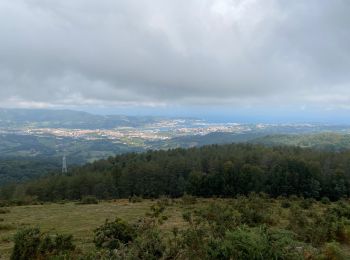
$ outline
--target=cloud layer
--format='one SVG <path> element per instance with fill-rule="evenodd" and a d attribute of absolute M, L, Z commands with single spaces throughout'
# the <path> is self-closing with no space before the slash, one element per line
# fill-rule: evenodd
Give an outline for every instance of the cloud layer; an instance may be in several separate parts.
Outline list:
<path fill-rule="evenodd" d="M 1 0 L 0 5 L 0 101 L 3 105 L 42 106 L 101 105 L 140 105 L 153 106 L 173 104 L 247 106 L 321 106 L 329 109 L 346 108 L 350 107 L 350 3 L 346 0 L 321 1 L 317 0 L 295 0 L 291 1 L 263 0 L 181 0 L 174 1 L 154 0 L 74 0 L 47 1 L 37 0 Z"/>

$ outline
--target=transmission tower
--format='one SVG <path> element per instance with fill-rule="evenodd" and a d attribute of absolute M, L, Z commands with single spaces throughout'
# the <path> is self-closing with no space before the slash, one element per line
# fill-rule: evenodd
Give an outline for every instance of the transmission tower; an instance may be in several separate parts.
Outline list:
<path fill-rule="evenodd" d="M 63 155 L 62 164 L 62 173 L 65 174 L 67 173 L 67 166 L 66 157 L 67 156 Z"/>

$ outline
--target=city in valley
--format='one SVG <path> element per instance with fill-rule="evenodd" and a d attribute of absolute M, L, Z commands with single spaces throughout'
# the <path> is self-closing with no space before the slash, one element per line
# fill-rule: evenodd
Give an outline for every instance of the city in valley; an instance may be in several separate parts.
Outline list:
<path fill-rule="evenodd" d="M 101 129 L 57 128 L 49 127 L 45 128 L 41 127 L 39 128 L 26 126 L 18 128 L 1 128 L 0 133 L 3 134 L 30 135 L 35 136 L 48 136 L 78 138 L 89 140 L 109 139 L 110 140 L 131 140 L 135 138 L 152 141 L 155 140 L 166 140 L 175 137 L 193 135 L 204 135 L 215 132 L 240 133 L 248 132 L 252 130 L 251 126 L 242 124 L 234 123 L 211 124 L 201 120 L 193 120 L 189 122 L 185 120 L 163 120 L 153 124 L 149 124 L 141 127 L 118 127 L 110 129 Z M 264 129 L 266 126 L 261 124 L 254 127 Z"/>

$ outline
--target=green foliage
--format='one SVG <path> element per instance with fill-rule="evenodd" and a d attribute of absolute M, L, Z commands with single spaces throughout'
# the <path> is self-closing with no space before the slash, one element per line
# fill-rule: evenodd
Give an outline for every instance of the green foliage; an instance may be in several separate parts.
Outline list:
<path fill-rule="evenodd" d="M 326 242 L 337 241 L 349 241 L 349 236 L 346 227 L 350 224 L 350 220 L 347 215 L 347 211 L 343 210 L 343 208 L 338 205 L 334 207 L 329 208 L 323 212 L 304 211 L 299 207 L 294 205 L 290 210 L 289 221 L 289 228 L 297 234 L 300 239 L 313 245 L 318 246 Z"/>
<path fill-rule="evenodd" d="M 119 219 L 112 222 L 108 221 L 96 230 L 94 241 L 96 246 L 95 250 L 88 252 L 84 243 L 84 252 L 69 250 L 65 239 L 40 233 L 39 237 L 40 241 L 33 254 L 45 259 L 217 259 L 344 259 L 348 259 L 349 255 L 346 249 L 350 239 L 350 202 L 346 200 L 324 204 L 319 201 L 295 197 L 291 199 L 284 197 L 276 199 L 271 198 L 265 194 L 252 193 L 248 196 L 240 196 L 234 199 L 204 199 L 198 198 L 195 205 L 185 206 L 181 203 L 182 199 L 175 199 L 173 203 L 166 197 L 155 200 L 146 215 L 131 224 Z M 147 200 L 139 205 L 127 205 L 125 206 L 140 208 L 151 202 Z M 28 244 L 35 244 L 35 234 L 28 239 Z M 178 217 L 178 210 L 183 212 L 183 222 Z M 288 203 L 289 207 L 283 207 L 283 203 Z"/>
<path fill-rule="evenodd" d="M 105 224 L 96 229 L 94 232 L 95 233 L 94 242 L 97 248 L 105 248 L 110 250 L 117 249 L 122 245 L 124 245 L 132 241 L 135 237 L 135 228 L 130 225 L 126 222 L 119 218 L 116 218 L 112 223 L 106 220 Z"/>
<path fill-rule="evenodd" d="M 321 203 L 326 204 L 330 204 L 330 201 L 328 197 L 322 197 L 321 199 Z"/>
<path fill-rule="evenodd" d="M 324 247 L 321 254 L 320 259 L 331 260 L 344 260 L 348 259 L 344 252 L 340 247 L 339 243 L 335 242 L 330 242 L 332 243 L 327 243 Z"/>
<path fill-rule="evenodd" d="M 12 135 L 8 136 L 0 136 L 0 142 L 3 146 L 0 147 L 0 151 L 2 156 L 9 152 L 9 157 L 1 158 L 0 156 L 0 186 L 7 184 L 11 186 L 7 189 L 3 189 L 0 196 L 6 199 L 10 199 L 14 191 L 9 188 L 14 186 L 9 183 L 14 183 L 28 181 L 53 172 L 59 170 L 61 166 L 61 158 L 33 158 L 30 156 L 18 156 L 18 154 L 11 154 L 15 148 L 13 147 L 20 147 L 20 149 L 28 149 L 29 152 L 33 148 L 44 151 L 48 151 L 46 149 L 35 142 L 36 137 L 22 136 L 18 135 Z M 11 141 L 12 145 L 7 146 Z M 23 145 L 18 146 L 19 142 Z"/>
<path fill-rule="evenodd" d="M 341 201 L 343 200 L 336 202 L 336 204 L 332 205 L 333 206 L 329 208 L 329 212 L 330 211 L 338 217 L 341 218 L 343 217 L 347 219 L 350 219 L 350 206 L 348 201 Z"/>
<path fill-rule="evenodd" d="M 202 209 L 184 213 L 183 217 L 189 224 L 189 228 L 181 232 L 177 236 L 178 252 L 172 247 L 172 252 L 176 252 L 184 258 L 193 259 L 302 259 L 303 250 L 300 250 L 304 244 L 298 241 L 293 232 L 281 229 L 269 229 L 264 223 L 272 223 L 269 220 L 271 209 L 269 198 L 264 195 L 253 194 L 247 198 L 242 196 L 228 203 L 216 202 L 210 204 Z M 253 227 L 249 227 L 244 224 L 248 224 Z"/>
<path fill-rule="evenodd" d="M 233 206 L 237 211 L 241 214 L 243 222 L 244 223 L 250 226 L 255 226 L 260 224 L 269 223 L 273 221 L 272 217 L 271 206 L 268 199 L 267 199 L 266 195 L 262 194 L 258 194 L 252 193 L 247 197 L 243 196 L 239 197 L 234 201 Z"/>
<path fill-rule="evenodd" d="M 291 203 L 290 201 L 286 200 L 282 200 L 281 203 L 281 207 L 284 208 L 290 208 L 292 204 Z"/>
<path fill-rule="evenodd" d="M 267 219 L 263 216 L 270 211 L 270 200 L 264 195 L 252 195 L 248 198 L 241 197 L 228 203 L 224 203 L 220 202 L 212 203 L 202 209 L 184 213 L 184 219 L 189 223 L 189 228 L 179 233 L 177 231 L 174 240 L 177 247 L 173 245 L 170 251 L 174 255 L 180 256 L 185 259 L 303 259 L 304 250 L 307 250 L 307 245 L 302 242 L 298 241 L 297 237 L 293 232 L 282 229 L 270 228 L 265 224 L 261 224 Z M 266 206 L 268 210 L 259 217 L 242 206 L 243 204 L 247 204 L 247 208 L 252 207 L 259 211 Z M 248 223 L 253 227 L 249 227 L 243 223 Z M 258 203 L 262 207 L 257 207 Z"/>
<path fill-rule="evenodd" d="M 170 197 L 165 196 L 161 196 L 158 201 L 157 203 L 159 203 L 159 204 L 164 206 L 165 207 L 169 206 L 173 203 L 172 202 L 169 198 Z"/>
<path fill-rule="evenodd" d="M 246 227 L 239 228 L 233 231 L 227 232 L 225 238 L 221 241 L 216 241 L 210 248 L 210 258 L 215 259 L 235 259 L 239 260 L 252 259 L 302 259 L 301 253 L 296 250 L 298 243 L 294 239 L 292 234 L 284 231 L 276 231 L 274 232 L 267 230 L 264 226 L 256 228 L 244 228 Z"/>
<path fill-rule="evenodd" d="M 230 205 L 218 203 L 212 203 L 203 209 L 195 212 L 196 218 L 197 216 L 196 222 L 206 222 L 209 226 L 211 231 L 215 237 L 223 237 L 228 230 L 233 230 L 244 222 L 244 220 L 241 213 L 234 208 Z M 187 217 L 187 221 L 190 221 L 189 217 L 185 215 L 185 220 Z"/>
<path fill-rule="evenodd" d="M 54 236 L 46 235 L 42 234 L 38 228 L 28 228 L 17 232 L 14 238 L 15 245 L 11 257 L 12 260 L 42 259 L 46 259 L 50 257 L 59 256 L 66 256 L 76 249 L 72 241 L 73 237 L 70 235 L 58 235 Z"/>
<path fill-rule="evenodd" d="M 98 199 L 94 196 L 84 196 L 79 203 L 80 204 L 98 204 Z"/>
<path fill-rule="evenodd" d="M 134 195 L 133 195 L 129 197 L 129 202 L 134 203 L 142 202 L 143 201 L 142 197 Z"/>
<path fill-rule="evenodd" d="M 159 230 L 155 228 L 150 228 L 145 231 L 135 239 L 130 250 L 129 255 L 129 259 L 146 259 L 153 260 L 162 259 L 166 252 L 166 246 L 164 240 L 161 238 Z"/>
<path fill-rule="evenodd" d="M 15 245 L 11 256 L 11 260 L 17 260 L 34 259 L 37 257 L 38 253 L 39 246 L 41 241 L 41 234 L 39 229 L 35 228 L 31 229 L 27 229 L 17 232 L 14 238 Z"/>
<path fill-rule="evenodd" d="M 196 197 L 186 194 L 184 194 L 181 199 L 182 203 L 182 204 L 187 205 L 195 204 L 197 202 Z"/>
<path fill-rule="evenodd" d="M 9 224 L 0 223 L 0 231 L 5 231 L 15 229 L 15 227 L 13 225 Z M 3 222 L 3 219 L 2 220 Z"/>
<path fill-rule="evenodd" d="M 315 202 L 315 200 L 310 198 L 306 199 L 302 199 L 300 202 L 300 207 L 304 209 L 310 209 Z"/>
<path fill-rule="evenodd" d="M 0 214 L 6 214 L 10 212 L 10 210 L 6 208 L 0 208 Z"/>
<path fill-rule="evenodd" d="M 98 199 L 129 198 L 131 202 L 140 201 L 140 197 L 149 198 L 158 198 L 162 196 L 177 197 L 184 196 L 183 203 L 193 203 L 185 196 L 214 197 L 231 197 L 263 192 L 272 197 L 282 196 L 286 197 L 295 196 L 318 199 L 322 197 L 327 197 L 332 201 L 347 197 L 350 193 L 350 177 L 348 167 L 350 152 L 323 152 L 291 147 L 264 147 L 259 145 L 241 144 L 217 145 L 186 149 L 176 149 L 165 151 L 150 151 L 138 154 L 134 153 L 120 155 L 71 169 L 70 175 L 53 175 L 23 184 L 3 187 L 0 191 L 0 199 L 9 200 L 15 199 L 27 203 L 34 203 L 38 200 L 45 201 L 78 200 L 86 196 L 94 196 Z"/>

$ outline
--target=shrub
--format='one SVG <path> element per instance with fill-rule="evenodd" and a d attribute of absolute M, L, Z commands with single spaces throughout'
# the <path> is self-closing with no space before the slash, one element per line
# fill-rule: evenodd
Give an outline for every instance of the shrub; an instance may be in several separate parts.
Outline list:
<path fill-rule="evenodd" d="M 13 251 L 12 250 L 11 260 L 37 259 L 38 253 L 38 249 L 41 241 L 40 236 L 41 234 L 39 229 L 35 228 L 28 228 L 30 229 L 25 229 L 20 231 L 16 233 L 14 239 L 14 243 L 15 243 Z"/>
<path fill-rule="evenodd" d="M 184 194 L 181 199 L 182 203 L 182 204 L 187 205 L 195 204 L 197 201 L 196 197 L 186 194 Z"/>
<path fill-rule="evenodd" d="M 290 195 L 289 198 L 291 201 L 295 201 L 299 200 L 299 197 L 295 195 Z"/>
<path fill-rule="evenodd" d="M 347 225 L 350 225 L 349 220 L 344 217 L 340 216 L 343 212 L 339 212 L 337 209 L 335 212 L 333 208 L 328 209 L 322 213 L 314 212 L 307 212 L 302 210 L 298 207 L 293 206 L 290 210 L 289 221 L 289 227 L 292 231 L 296 233 L 300 239 L 313 245 L 318 246 L 326 242 L 330 242 L 334 240 L 339 241 L 349 241 L 349 235 L 346 229 Z"/>
<path fill-rule="evenodd" d="M 63 251 L 73 251 L 75 248 L 74 244 L 72 243 L 73 239 L 73 236 L 71 235 L 67 235 L 59 234 L 54 237 L 54 243 L 53 241 L 54 246 L 53 250 L 58 252 Z"/>
<path fill-rule="evenodd" d="M 134 240 L 136 233 L 135 228 L 130 225 L 121 219 L 116 217 L 116 220 L 112 222 L 106 220 L 105 224 L 95 230 L 94 233 L 95 233 L 94 242 L 97 248 L 105 248 L 110 250 L 117 249 L 123 244 L 126 244 Z"/>
<path fill-rule="evenodd" d="M 209 249 L 208 254 L 210 259 L 235 259 L 239 260 L 252 259 L 302 259 L 302 252 L 298 251 L 297 248 L 301 244 L 294 240 L 293 234 L 287 231 L 283 230 L 272 231 L 263 226 L 252 228 L 242 227 L 235 229 L 237 230 L 227 232 L 225 238 L 222 240 L 217 240 L 213 243 L 209 243 Z"/>
<path fill-rule="evenodd" d="M 8 205 L 22 206 L 27 205 L 37 205 L 42 203 L 37 200 L 37 197 L 33 196 L 25 196 L 25 197 L 18 199 L 13 199 L 8 202 Z"/>
<path fill-rule="evenodd" d="M 233 204 L 234 208 L 241 214 L 242 223 L 244 223 L 250 226 L 255 226 L 266 223 L 270 223 L 273 221 L 272 217 L 271 205 L 266 198 L 260 196 L 259 194 L 252 193 L 247 197 L 241 196 L 236 199 Z"/>
<path fill-rule="evenodd" d="M 330 204 L 330 201 L 328 197 L 322 197 L 321 199 L 321 203 L 326 205 Z"/>
<path fill-rule="evenodd" d="M 84 196 L 79 203 L 80 204 L 98 204 L 98 199 L 94 196 Z"/>
<path fill-rule="evenodd" d="M 47 235 L 42 234 L 38 228 L 28 228 L 17 232 L 14 238 L 15 245 L 12 252 L 11 259 L 14 260 L 37 259 L 46 259 L 50 257 L 57 256 L 66 256 L 76 249 L 72 241 L 73 237 L 70 235 L 57 235 L 53 236 Z"/>
<path fill-rule="evenodd" d="M 315 200 L 310 198 L 306 198 L 308 199 L 302 199 L 300 202 L 300 207 L 304 209 L 310 209 L 315 202 Z"/>
<path fill-rule="evenodd" d="M 214 236 L 224 236 L 227 231 L 234 229 L 242 223 L 241 214 L 235 209 L 231 206 L 226 204 L 216 203 L 211 203 L 210 205 L 201 210 L 196 211 L 195 214 L 197 218 L 196 222 L 207 222 Z"/>
<path fill-rule="evenodd" d="M 338 218 L 342 218 L 343 217 L 347 219 L 350 219 L 350 205 L 344 201 L 338 201 L 335 205 L 330 208 L 330 209 Z"/>
<path fill-rule="evenodd" d="M 157 201 L 157 203 L 151 206 L 149 212 L 146 212 L 146 217 L 151 218 L 149 219 L 144 219 L 140 221 L 153 223 L 154 226 L 155 222 L 156 222 L 159 224 L 163 224 L 168 218 L 168 216 L 164 215 L 164 212 L 166 208 L 166 203 L 165 203 L 162 201 Z"/>
<path fill-rule="evenodd" d="M 208 239 L 210 235 L 209 231 L 206 227 L 202 225 L 198 225 L 194 220 L 189 223 L 190 227 L 183 231 L 177 247 L 175 245 L 172 249 L 173 252 L 179 251 L 176 253 L 183 256 L 178 259 L 207 259 L 208 245 Z M 189 218 L 192 217 L 188 214 Z"/>
<path fill-rule="evenodd" d="M 281 207 L 284 208 L 290 208 L 292 204 L 291 203 L 291 202 L 287 200 L 283 200 L 281 203 Z"/>
<path fill-rule="evenodd" d="M 132 244 L 130 259 L 152 259 L 156 260 L 157 259 L 161 259 L 163 255 L 164 255 L 166 250 L 166 246 L 163 240 L 161 239 L 159 230 L 155 229 L 156 228 L 151 228 L 142 233 L 142 235 L 138 236 Z"/>
<path fill-rule="evenodd" d="M 339 243 L 335 242 L 331 242 L 326 244 L 322 251 L 322 254 L 321 259 L 340 260 L 344 260 L 348 259 L 347 257 L 341 248 L 340 249 Z"/>
<path fill-rule="evenodd" d="M 143 201 L 142 197 L 134 195 L 133 194 L 130 198 L 129 196 L 129 202 L 134 203 L 142 202 Z"/>
<path fill-rule="evenodd" d="M 170 206 L 171 202 L 169 198 L 165 196 L 163 196 L 158 200 L 157 204 L 158 202 L 159 204 L 164 206 L 165 207 Z"/>
<path fill-rule="evenodd" d="M 0 226 L 0 230 L 6 231 L 9 230 L 15 229 L 15 227 L 14 226 L 9 224 L 5 224 L 1 223 Z"/>
<path fill-rule="evenodd" d="M 0 208 L 10 206 L 10 205 L 9 201 L 5 200 L 0 200 Z"/>
<path fill-rule="evenodd" d="M 0 208 L 0 214 L 5 214 L 10 213 L 10 210 L 9 210 L 5 208 Z"/>

